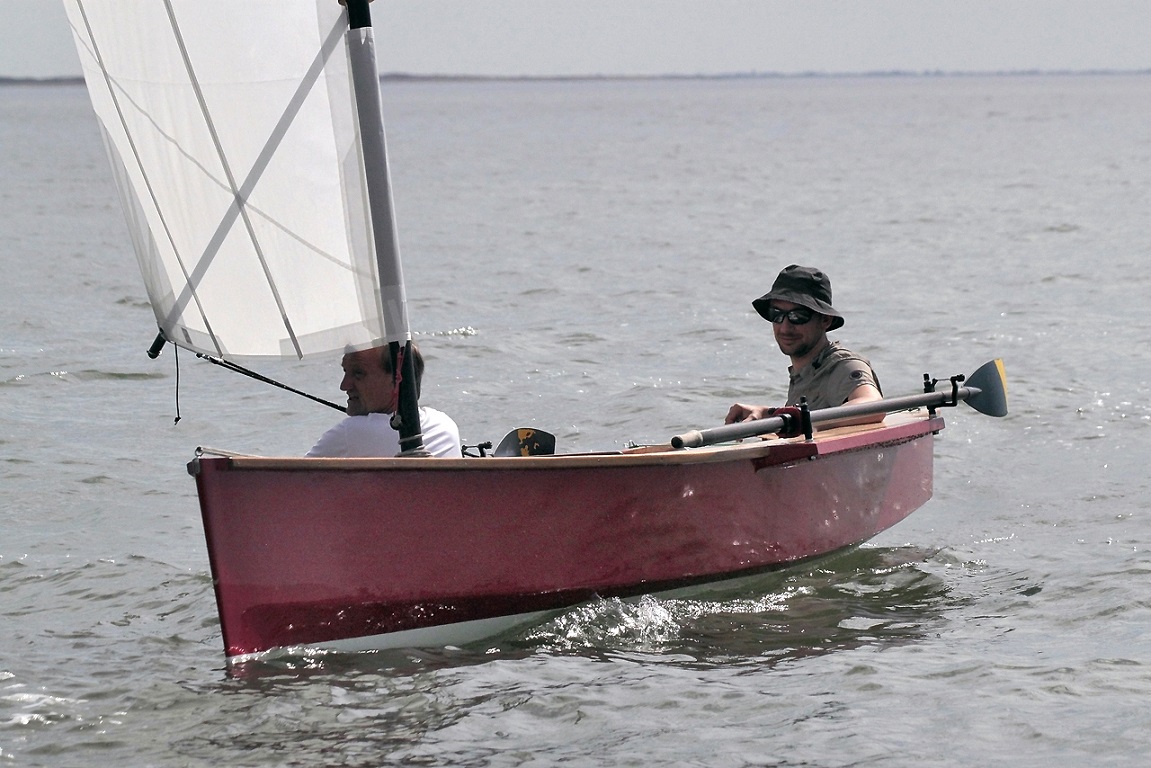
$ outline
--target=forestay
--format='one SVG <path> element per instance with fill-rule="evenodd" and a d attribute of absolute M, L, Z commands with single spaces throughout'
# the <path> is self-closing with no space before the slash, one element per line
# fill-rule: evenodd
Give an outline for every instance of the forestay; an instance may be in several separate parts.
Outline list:
<path fill-rule="evenodd" d="M 347 22 L 342 5 L 330 0 L 65 0 L 91 99 L 100 122 L 143 277 L 159 326 L 170 341 L 194 350 L 225 357 L 295 357 L 403 340 L 408 332 L 403 284 L 380 286 L 348 63 Z"/>

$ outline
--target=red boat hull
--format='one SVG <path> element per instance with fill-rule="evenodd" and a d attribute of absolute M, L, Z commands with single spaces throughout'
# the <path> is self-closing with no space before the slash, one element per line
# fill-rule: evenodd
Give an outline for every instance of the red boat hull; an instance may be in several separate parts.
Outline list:
<path fill-rule="evenodd" d="M 600 596 L 634 596 L 773 569 L 857 545 L 903 519 L 932 496 L 933 433 L 943 428 L 942 418 L 924 416 L 878 426 L 834 430 L 813 440 L 759 441 L 699 450 L 480 459 L 291 459 L 244 457 L 198 458 L 189 467 L 197 482 L 227 657 L 231 658 L 292 646 L 329 646 L 348 649 L 421 644 L 419 630 L 466 625 L 480 635 L 491 627 L 480 621 L 560 609 Z"/>

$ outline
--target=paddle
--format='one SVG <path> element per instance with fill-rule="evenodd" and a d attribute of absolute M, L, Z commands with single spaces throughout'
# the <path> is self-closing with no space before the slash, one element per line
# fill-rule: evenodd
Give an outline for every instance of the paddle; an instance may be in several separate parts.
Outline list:
<path fill-rule="evenodd" d="M 928 391 L 921 394 L 886 399 L 853 405 L 843 405 L 809 412 L 810 424 L 820 424 L 880 413 L 888 413 L 922 407 L 934 408 L 955 406 L 960 399 L 979 412 L 991 416 L 999 417 L 1007 415 L 1007 385 L 1002 359 L 996 359 L 983 364 L 969 377 L 958 375 L 950 378 L 951 392 L 934 392 L 935 382 L 925 375 L 925 387 Z M 670 442 L 675 449 L 698 447 L 771 433 L 803 433 L 797 413 L 790 412 L 783 415 L 702 430 L 693 430 L 673 437 Z M 966 380 L 966 386 L 958 386 Z"/>
<path fill-rule="evenodd" d="M 551 455 L 555 453 L 555 436 L 543 430 L 531 428 L 519 428 L 511 431 L 503 438 L 492 456 L 504 457 L 519 456 Z"/>

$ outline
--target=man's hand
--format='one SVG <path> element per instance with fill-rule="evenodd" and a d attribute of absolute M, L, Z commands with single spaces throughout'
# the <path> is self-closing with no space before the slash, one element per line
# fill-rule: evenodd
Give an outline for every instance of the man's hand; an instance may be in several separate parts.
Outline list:
<path fill-rule="evenodd" d="M 776 410 L 774 407 L 764 406 L 755 406 L 736 403 L 729 410 L 725 418 L 725 424 L 729 424 L 757 420 L 770 417 Z"/>

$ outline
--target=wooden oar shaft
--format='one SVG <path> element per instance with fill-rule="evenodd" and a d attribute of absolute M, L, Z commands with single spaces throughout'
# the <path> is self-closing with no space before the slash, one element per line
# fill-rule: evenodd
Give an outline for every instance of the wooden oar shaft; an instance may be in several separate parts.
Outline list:
<path fill-rule="evenodd" d="M 951 390 L 904 396 L 851 405 L 845 405 L 811 411 L 810 416 L 813 425 L 884 413 L 889 413 L 921 407 L 954 406 L 957 400 L 965 400 L 979 394 L 981 390 L 974 387 L 959 387 L 956 393 L 956 401 L 952 400 Z M 698 447 L 737 440 L 790 429 L 792 417 L 773 417 L 701 430 L 693 430 L 673 437 L 670 442 L 674 448 Z"/>

